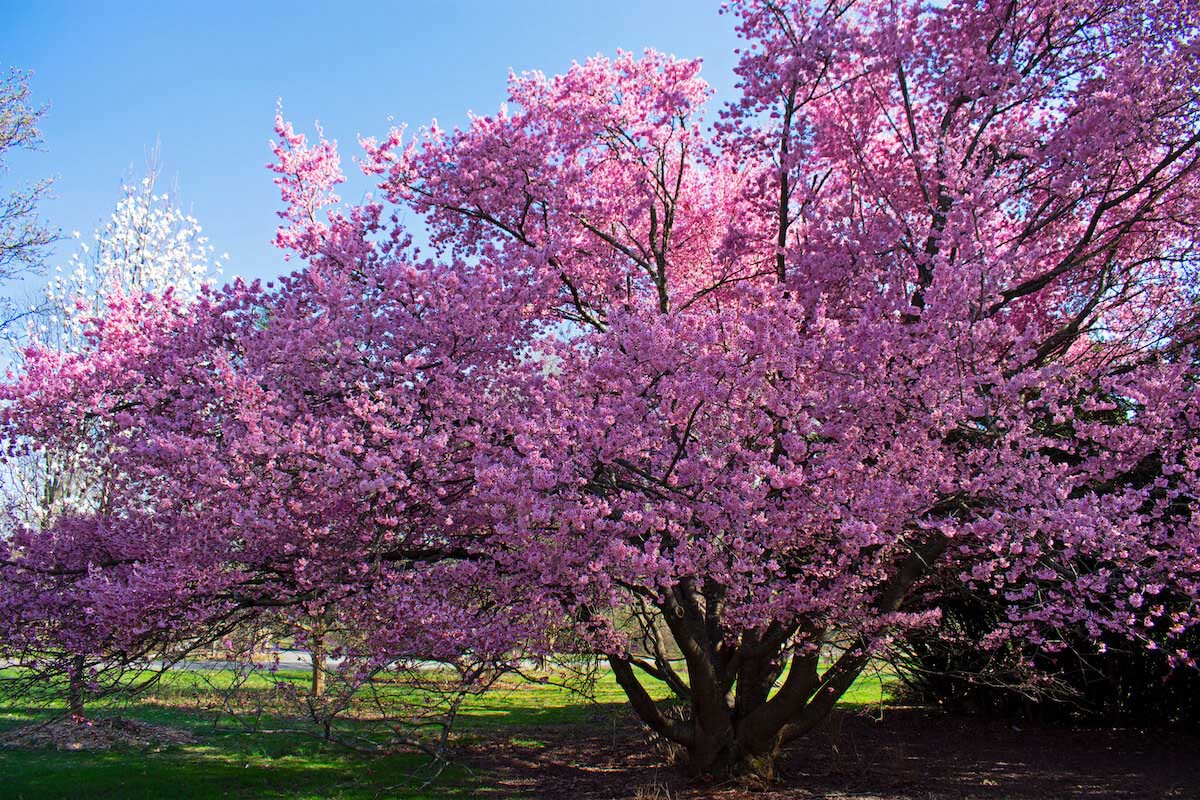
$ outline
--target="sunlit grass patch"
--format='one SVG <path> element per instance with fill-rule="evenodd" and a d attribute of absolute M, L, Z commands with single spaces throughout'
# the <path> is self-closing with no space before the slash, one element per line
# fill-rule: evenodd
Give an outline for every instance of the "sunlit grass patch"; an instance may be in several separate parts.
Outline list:
<path fill-rule="evenodd" d="M 202 798 L 332 798 L 346 800 L 387 796 L 404 800 L 477 797 L 489 784 L 488 775 L 457 765 L 433 765 L 427 756 L 413 752 L 367 755 L 321 739 L 317 727 L 296 716 L 267 712 L 256 719 L 257 731 L 217 709 L 220 692 L 234 680 L 232 672 L 217 670 L 179 670 L 168 673 L 157 686 L 133 702 L 99 702 L 91 709 L 95 716 L 118 715 L 145 723 L 185 729 L 195 736 L 195 743 L 170 745 L 157 749 L 69 752 L 0 749 L 0 796 L 22 800 L 65 798 L 198 800 Z M 594 730 L 596 724 L 609 725 L 630 718 L 623 694 L 610 672 L 601 669 L 593 682 L 560 686 L 558 676 L 543 675 L 547 682 L 506 677 L 491 691 L 463 699 L 452 741 L 485 749 L 498 739 L 513 747 L 536 750 L 550 746 L 546 731 Z M 843 698 L 842 706 L 876 705 L 887 700 L 890 672 L 868 670 Z M 62 703 L 0 707 L 0 732 L 62 713 Z M 353 734 L 368 729 L 369 721 L 349 717 L 335 722 L 335 732 Z M 419 693 L 401 684 L 383 690 L 400 701 L 420 701 Z M 252 692 L 270 693 L 272 684 L 268 676 L 255 676 L 246 688 Z M 669 692 L 660 683 L 647 687 L 657 699 L 667 699 Z M 304 685 L 305 674 L 273 676 Z"/>

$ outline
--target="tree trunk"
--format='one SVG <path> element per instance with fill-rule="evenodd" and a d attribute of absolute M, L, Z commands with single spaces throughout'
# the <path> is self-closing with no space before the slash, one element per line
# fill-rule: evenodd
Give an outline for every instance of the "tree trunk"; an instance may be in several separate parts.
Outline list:
<path fill-rule="evenodd" d="M 866 655 L 856 650 L 847 651 L 823 672 L 818 672 L 819 651 L 814 648 L 793 654 L 784 681 L 777 681 L 783 671 L 778 665 L 778 644 L 764 652 L 760 639 L 741 644 L 736 679 L 713 681 L 711 676 L 728 672 L 717 662 L 700 664 L 698 669 L 689 668 L 689 713 L 684 721 L 674 721 L 655 703 L 635 675 L 631 659 L 609 658 L 618 682 L 630 698 L 634 710 L 651 729 L 686 752 L 688 770 L 694 777 L 741 778 L 770 783 L 777 779 L 777 760 L 784 744 L 813 730 L 833 709 L 837 701 L 870 661 Z"/>
<path fill-rule="evenodd" d="M 318 622 L 314 627 L 310 639 L 311 675 L 311 697 L 318 698 L 323 696 L 325 690 L 326 672 L 326 658 L 323 626 Z"/>
<path fill-rule="evenodd" d="M 609 656 L 616 680 L 628 696 L 634 711 L 653 731 L 687 753 L 689 770 L 694 776 L 745 777 L 768 781 L 776 779 L 776 761 L 784 744 L 810 732 L 825 719 L 870 661 L 868 641 L 851 641 L 825 670 L 820 669 L 820 653 L 829 633 L 825 621 L 807 618 L 773 622 L 765 628 L 730 636 L 721 621 L 723 589 L 703 579 L 687 578 L 653 598 L 643 594 L 643 607 L 654 605 L 660 622 L 671 634 L 686 665 L 687 683 L 682 692 L 674 685 L 680 683 L 659 648 L 654 650 L 654 664 L 630 654 Z M 901 609 L 909 590 L 944 550 L 948 539 L 937 535 L 899 557 L 889 580 L 881 585 L 873 609 L 882 615 Z M 664 710 L 639 681 L 635 669 L 671 687 L 690 712 L 683 721 Z"/>
<path fill-rule="evenodd" d="M 688 770 L 694 777 L 739 778 L 765 783 L 774 782 L 778 776 L 776 767 L 780 750 L 781 739 L 777 736 L 758 741 L 737 734 L 729 735 L 719 732 L 715 734 L 699 729 L 691 745 L 686 749 Z"/>
<path fill-rule="evenodd" d="M 86 688 L 84 680 L 85 660 L 81 654 L 73 657 L 68 677 L 68 693 L 67 697 L 69 713 L 74 716 L 81 717 L 85 716 L 85 700 Z"/>

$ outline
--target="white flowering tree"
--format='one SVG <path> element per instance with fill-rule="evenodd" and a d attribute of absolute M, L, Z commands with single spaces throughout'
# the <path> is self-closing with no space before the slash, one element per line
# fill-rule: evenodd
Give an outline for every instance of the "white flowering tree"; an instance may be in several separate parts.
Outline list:
<path fill-rule="evenodd" d="M 81 353 L 88 345 L 85 333 L 88 320 L 105 315 L 110 297 L 173 290 L 176 297 L 185 300 L 195 298 L 203 286 L 220 275 L 228 254 L 217 255 L 197 219 L 179 207 L 171 193 L 157 191 L 158 170 L 153 161 L 143 178 L 123 184 L 120 197 L 106 223 L 94 231 L 89 242 L 75 232 L 81 242 L 65 266 L 56 266 L 44 289 L 41 312 L 31 324 L 29 338 L 38 344 L 67 353 Z M 103 497 L 102 474 L 92 458 L 87 468 L 74 457 L 60 455 L 11 464 L 8 489 L 10 505 L 19 523 L 40 529 L 62 512 L 93 510 Z"/>
<path fill-rule="evenodd" d="M 88 319 L 105 314 L 106 298 L 116 294 L 131 296 L 145 292 L 160 293 L 172 287 L 177 298 L 188 299 L 195 297 L 203 285 L 219 275 L 227 254 L 217 256 L 197 220 L 174 204 L 173 197 L 168 192 L 156 193 L 156 172 L 152 169 L 142 181 L 122 186 L 122 194 L 105 226 L 93 233 L 91 242 L 82 241 L 65 268 L 59 265 L 44 292 L 49 313 L 40 321 L 36 337 L 41 343 L 74 353 L 87 344 L 82 334 Z"/>

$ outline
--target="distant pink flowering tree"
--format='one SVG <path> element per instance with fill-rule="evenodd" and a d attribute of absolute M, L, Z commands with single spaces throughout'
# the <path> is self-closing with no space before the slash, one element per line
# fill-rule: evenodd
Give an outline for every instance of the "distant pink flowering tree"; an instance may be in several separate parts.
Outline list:
<path fill-rule="evenodd" d="M 709 122 L 699 64 L 651 53 L 592 59 L 557 77 L 512 77 L 508 107 L 465 128 L 362 142 L 386 202 L 424 214 L 438 258 L 422 261 L 382 202 L 335 210 L 340 170 L 332 143 L 309 145 L 280 120 L 274 169 L 287 206 L 278 241 L 307 263 L 274 290 L 234 285 L 178 322 L 146 324 L 147 350 L 125 346 L 122 325 L 100 325 L 95 353 L 65 363 L 49 352 L 12 389 L 8 421 L 25 436 L 55 436 L 50 408 L 104 421 L 118 480 L 91 534 L 123 544 L 86 566 L 103 615 L 127 606 L 204 623 L 232 610 L 335 599 L 376 627 L 380 654 L 503 652 L 550 647 L 545 629 L 563 623 L 610 663 L 636 714 L 656 733 L 685 750 L 694 772 L 772 774 L 779 747 L 816 726 L 872 658 L 909 631 L 937 623 L 939 586 L 995 598 L 1007 612 L 982 645 L 1014 640 L 1053 650 L 1068 631 L 1142 638 L 1149 627 L 1182 633 L 1199 621 L 1196 606 L 1164 610 L 1160 594 L 1200 598 L 1200 531 L 1193 519 L 1200 468 L 1195 221 L 1200 213 L 1200 10 L 1193 2 L 804 3 L 732 2 L 747 44 L 738 68 L 742 97 Z M 669 713 L 646 691 L 647 680 L 667 684 L 686 713 Z M 36 571 L 19 547 L 8 563 Z"/>

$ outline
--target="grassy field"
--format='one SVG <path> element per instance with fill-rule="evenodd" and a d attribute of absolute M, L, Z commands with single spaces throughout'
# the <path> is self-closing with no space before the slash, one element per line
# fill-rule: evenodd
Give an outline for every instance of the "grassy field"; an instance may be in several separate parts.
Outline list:
<path fill-rule="evenodd" d="M 249 731 L 228 717 L 206 707 L 215 698 L 210 682 L 220 683 L 228 677 L 219 672 L 200 673 L 180 671 L 134 703 L 115 709 L 96 709 L 95 717 L 118 713 L 124 718 L 186 730 L 194 737 L 194 743 L 100 752 L 0 748 L 0 797 L 16 800 L 48 800 L 52 798 L 110 798 L 114 800 L 218 798 L 462 798 L 475 797 L 491 786 L 487 773 L 451 763 L 432 780 L 430 760 L 422 755 L 365 755 L 321 739 L 315 725 L 305 732 L 303 720 L 263 717 L 261 730 Z M 601 673 L 589 698 L 557 686 L 513 681 L 464 703 L 455 732 L 456 742 L 485 748 L 492 742 L 507 742 L 535 748 L 548 733 L 612 724 L 627 718 L 622 694 L 609 673 Z M 879 704 L 886 696 L 885 675 L 867 672 L 842 701 L 850 705 Z M 0 707 L 0 732 L 49 717 L 54 711 L 43 708 Z"/>

